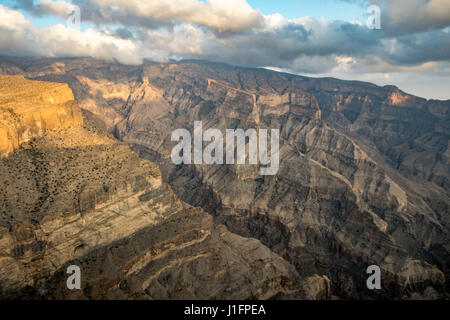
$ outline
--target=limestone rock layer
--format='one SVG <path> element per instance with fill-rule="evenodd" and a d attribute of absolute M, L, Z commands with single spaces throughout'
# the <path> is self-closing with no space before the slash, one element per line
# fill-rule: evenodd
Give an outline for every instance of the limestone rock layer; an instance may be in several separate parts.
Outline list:
<path fill-rule="evenodd" d="M 1 89 L 1 99 L 21 117 L 7 119 L 10 126 L 29 132 L 26 139 L 18 140 L 18 144 L 0 159 L 0 298 L 5 299 L 224 299 L 265 299 L 279 296 L 290 297 L 305 296 L 298 273 L 289 263 L 256 240 L 242 237 L 231 233 L 222 225 L 215 225 L 210 215 L 179 200 L 170 186 L 162 181 L 161 173 L 156 164 L 140 158 L 126 146 L 107 133 L 97 118 L 87 111 L 80 111 L 67 85 L 26 80 L 21 77 L 1 77 L 1 82 L 9 84 Z M 71 265 L 79 266 L 81 271 L 81 290 L 68 290 L 66 268 Z M 41 115 L 37 122 L 46 123 L 45 129 L 37 130 L 36 122 L 23 120 L 33 111 Z M 63 111 L 69 101 L 72 121 Z M 8 140 L 3 137 L 0 141 L 4 145 Z"/>

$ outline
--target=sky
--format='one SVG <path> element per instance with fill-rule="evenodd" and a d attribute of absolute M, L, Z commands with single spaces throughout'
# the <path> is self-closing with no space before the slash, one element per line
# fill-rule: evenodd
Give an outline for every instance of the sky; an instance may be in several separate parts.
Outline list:
<path fill-rule="evenodd" d="M 304 16 L 311 16 L 317 18 L 325 18 L 329 20 L 345 20 L 350 21 L 359 18 L 363 18 L 365 13 L 364 8 L 353 3 L 334 0 L 284 0 L 279 1 L 269 0 L 252 0 L 247 2 L 254 8 L 261 11 L 263 14 L 268 15 L 275 13 L 281 13 L 285 18 L 293 19 Z"/>
<path fill-rule="evenodd" d="M 33 0 L 0 0 L 0 54 L 30 56 L 72 57 L 89 56 L 131 64 L 139 64 L 145 59 L 164 62 L 170 59 L 201 59 L 224 62 L 239 66 L 258 67 L 315 77 L 331 77 L 372 82 L 381 85 L 395 85 L 406 92 L 430 99 L 450 99 L 450 0 L 220 0 Z M 379 18 L 375 19 L 376 11 L 367 10 L 379 7 Z"/>

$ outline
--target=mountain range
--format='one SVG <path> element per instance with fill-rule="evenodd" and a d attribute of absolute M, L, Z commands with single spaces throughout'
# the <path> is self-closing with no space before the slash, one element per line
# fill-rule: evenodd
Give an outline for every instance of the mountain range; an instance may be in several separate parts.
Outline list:
<path fill-rule="evenodd" d="M 381 87 L 370 83 L 324 78 L 312 78 L 260 69 L 243 68 L 214 62 L 189 60 L 160 63 L 147 61 L 141 65 L 133 66 L 89 58 L 19 58 L 2 56 L 0 60 L 0 185 L 0 296 L 8 298 L 153 299 L 441 299 L 449 298 L 450 282 L 450 180 L 450 101 L 428 100 L 408 94 L 394 86 Z M 258 165 L 175 165 L 171 160 L 171 132 L 178 128 L 193 129 L 194 121 L 202 121 L 204 129 L 217 128 L 222 131 L 239 128 L 280 129 L 280 161 L 278 174 L 261 177 Z M 75 264 L 82 269 L 82 290 L 72 291 L 66 289 L 66 267 Z M 366 284 L 370 264 L 381 268 L 382 290 L 369 290 Z"/>

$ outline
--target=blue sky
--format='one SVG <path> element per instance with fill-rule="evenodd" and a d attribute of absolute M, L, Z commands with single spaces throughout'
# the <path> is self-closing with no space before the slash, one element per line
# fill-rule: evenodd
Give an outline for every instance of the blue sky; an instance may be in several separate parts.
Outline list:
<path fill-rule="evenodd" d="M 320 18 L 322 17 L 331 20 L 343 20 L 348 21 L 357 19 L 362 20 L 365 13 L 362 7 L 356 4 L 335 0 L 284 0 L 280 1 L 268 0 L 249 0 L 248 2 L 253 8 L 258 9 L 264 14 L 279 13 L 290 19 L 306 16 L 311 16 L 316 18 Z"/>

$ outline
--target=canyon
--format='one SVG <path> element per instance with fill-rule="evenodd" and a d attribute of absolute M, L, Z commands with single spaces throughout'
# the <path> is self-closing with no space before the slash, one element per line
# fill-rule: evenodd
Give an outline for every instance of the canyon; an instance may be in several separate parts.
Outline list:
<path fill-rule="evenodd" d="M 29 81 L 46 84 L 32 97 L 40 107 L 12 107 L 4 103 L 22 95 L 1 93 L 2 119 L 0 133 L 1 176 L 5 186 L 1 193 L 0 288 L 2 297 L 39 296 L 39 292 L 50 293 L 50 297 L 109 298 L 331 299 L 444 299 L 449 297 L 450 261 L 449 251 L 450 101 L 428 100 L 408 94 L 393 86 L 378 86 L 368 83 L 327 78 L 310 78 L 260 69 L 251 69 L 203 61 L 146 62 L 138 67 L 87 58 L 66 59 L 1 57 L 0 64 L 1 81 Z M 171 161 L 171 151 L 176 143 L 170 140 L 173 130 L 184 127 L 192 132 L 194 121 L 202 121 L 204 129 L 280 129 L 279 170 L 275 176 L 262 176 L 259 164 L 217 165 L 195 164 L 178 166 Z M 89 282 L 81 292 L 65 292 L 64 267 L 74 260 L 87 271 Z M 366 267 L 376 265 L 381 268 L 382 290 L 368 290 Z M 52 90 L 60 91 L 57 98 L 51 95 Z M 54 114 L 43 117 L 49 107 Z"/>
<path fill-rule="evenodd" d="M 306 289 L 302 289 L 299 275 L 292 266 L 257 240 L 244 238 L 230 232 L 222 225 L 213 224 L 212 217 L 199 208 L 195 208 L 179 200 L 170 187 L 162 181 L 161 173 L 156 164 L 142 159 L 108 133 L 101 121 L 88 111 L 80 110 L 67 85 L 27 80 L 20 76 L 1 76 L 0 96 L 14 106 L 15 117 L 7 120 L 8 138 L 1 140 L 2 144 L 15 146 L 15 150 L 2 154 L 0 172 L 2 187 L 0 193 L 0 297 L 10 299 L 266 299 L 278 296 L 295 297 L 305 296 Z M 82 273 L 82 290 L 68 290 L 66 286 L 66 270 L 69 265 L 78 265 Z M 43 94 L 54 102 L 50 105 L 40 99 Z M 29 102 L 33 103 L 33 108 L 27 108 Z M 70 111 L 63 109 L 68 103 Z"/>

